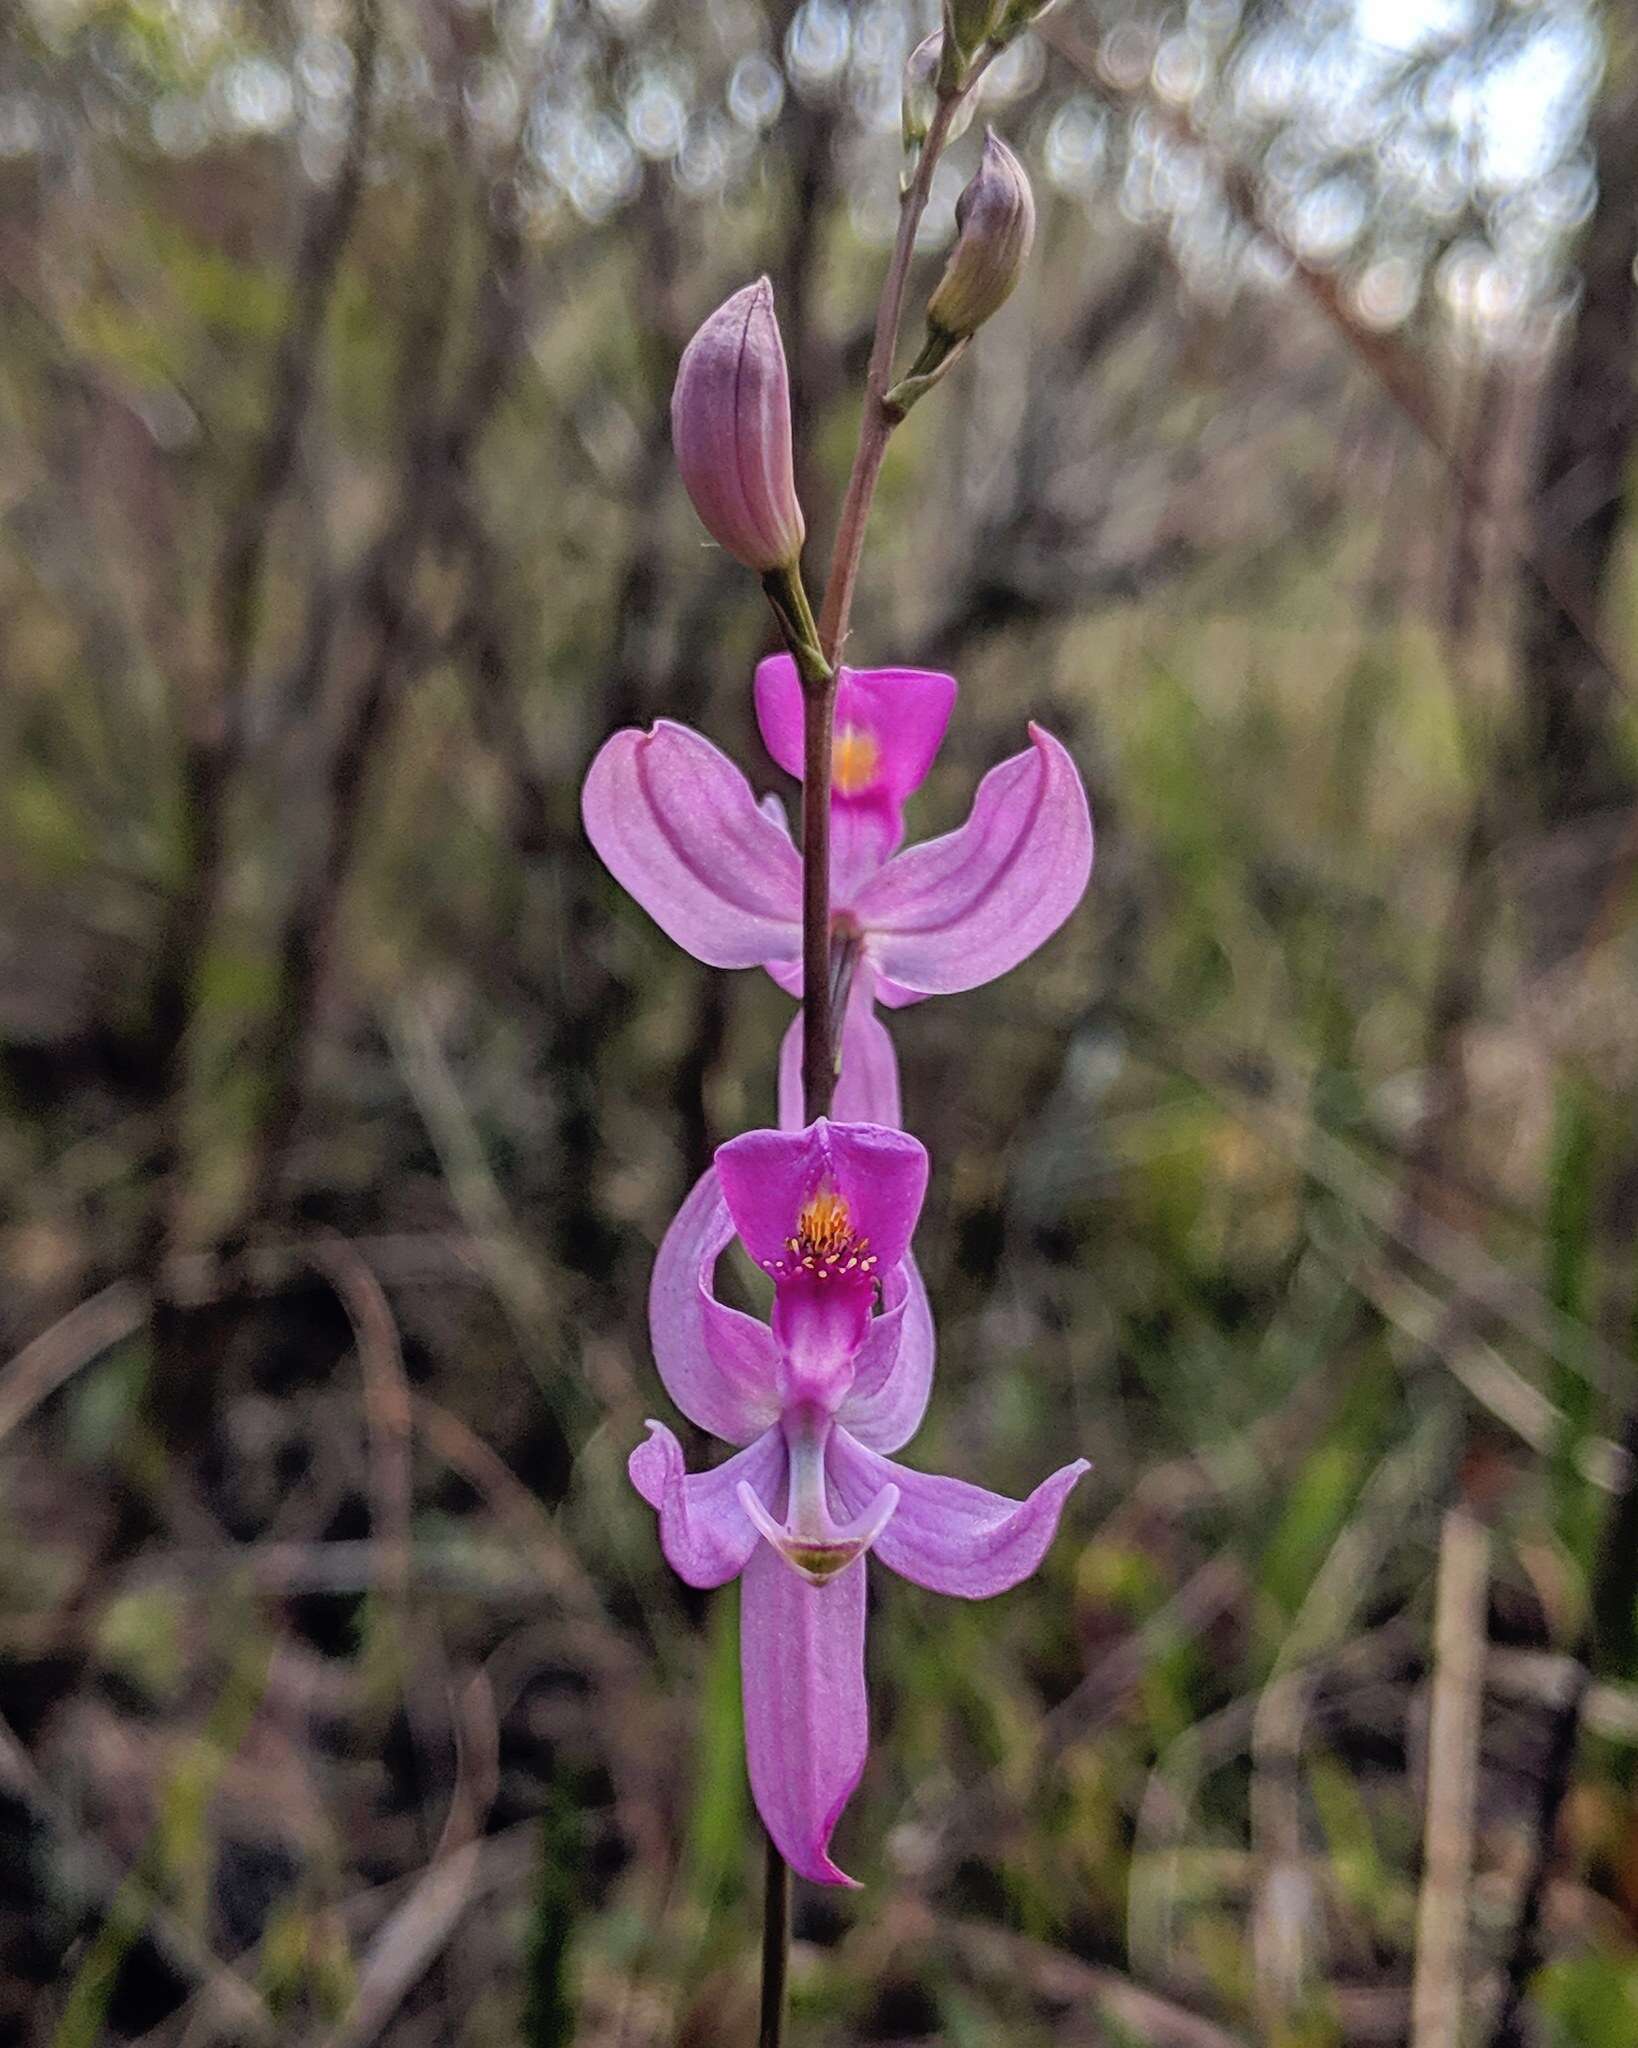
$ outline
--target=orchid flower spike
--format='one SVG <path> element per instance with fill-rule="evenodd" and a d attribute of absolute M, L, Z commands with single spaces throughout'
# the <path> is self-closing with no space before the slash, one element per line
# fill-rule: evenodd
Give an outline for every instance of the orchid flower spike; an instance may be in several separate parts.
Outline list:
<path fill-rule="evenodd" d="M 650 1324 L 658 1372 L 677 1407 L 702 1429 L 743 1449 L 710 1472 L 688 1475 L 676 1436 L 657 1420 L 629 1460 L 632 1483 L 657 1514 L 665 1557 L 688 1585 L 711 1588 L 742 1577 L 741 1656 L 749 1777 L 758 1809 L 779 1851 L 798 1873 L 820 1883 L 852 1884 L 829 1856 L 830 1836 L 863 1771 L 869 1740 L 864 1668 L 867 1551 L 915 1584 L 958 1597 L 983 1598 L 1016 1585 L 1039 1565 L 1086 1460 L 1070 1462 L 1020 1502 L 955 1479 L 916 1472 L 889 1459 L 919 1427 L 930 1391 L 935 1339 L 926 1295 L 909 1250 L 928 1175 L 921 1143 L 897 1129 L 818 1120 L 800 1132 L 753 1131 L 724 1144 L 667 1231 L 651 1281 Z M 774 1284 L 771 1323 L 729 1309 L 713 1291 L 718 1258 L 735 1235 Z"/>
<path fill-rule="evenodd" d="M 795 491 L 788 373 L 768 278 L 764 277 L 731 296 L 696 332 L 681 357 L 671 407 L 674 450 L 682 479 L 700 519 L 715 540 L 746 567 L 762 574 L 795 566 L 806 528 Z"/>
<path fill-rule="evenodd" d="M 1092 824 L 1081 778 L 1062 743 L 1031 723 L 1029 748 L 989 771 L 960 830 L 902 850 L 905 801 L 924 781 L 947 727 L 957 690 L 953 677 L 915 669 L 840 671 L 833 759 L 831 915 L 833 936 L 857 947 L 835 1107 L 839 1117 L 891 1125 L 900 1122 L 898 1073 L 891 1042 L 874 1010 L 980 986 L 1016 966 L 1057 930 L 1081 899 L 1093 860 Z M 801 994 L 801 861 L 778 802 L 759 804 L 740 770 L 701 734 L 664 720 L 647 733 L 631 727 L 611 737 L 591 765 L 582 796 L 587 835 L 615 877 L 677 943 L 708 964 L 728 969 L 763 965 L 791 994 Z M 756 671 L 756 709 L 765 743 L 776 761 L 795 776 L 802 772 L 802 689 L 790 656 L 775 656 Z M 799 1123 L 799 1022 L 790 1028 L 781 1056 L 781 1124 Z"/>

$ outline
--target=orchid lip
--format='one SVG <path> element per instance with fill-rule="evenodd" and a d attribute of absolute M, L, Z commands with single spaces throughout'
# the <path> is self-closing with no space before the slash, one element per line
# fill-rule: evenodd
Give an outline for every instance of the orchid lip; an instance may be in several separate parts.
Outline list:
<path fill-rule="evenodd" d="M 750 1522 L 799 1577 L 816 1586 L 824 1586 L 872 1547 L 898 1507 L 900 1492 L 898 1485 L 886 1484 L 853 1520 L 821 1538 L 800 1537 L 776 1522 L 749 1483 L 741 1481 L 737 1488 L 738 1501 Z"/>

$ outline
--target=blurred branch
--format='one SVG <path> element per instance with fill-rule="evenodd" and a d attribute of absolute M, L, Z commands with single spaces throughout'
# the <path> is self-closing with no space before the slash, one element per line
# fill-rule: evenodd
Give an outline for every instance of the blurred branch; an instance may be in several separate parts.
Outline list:
<path fill-rule="evenodd" d="M 124 1870 L 100 1841 L 85 1831 L 71 1805 L 42 1777 L 10 1726 L 0 1718 L 0 1787 L 32 1811 L 57 1837 L 72 1881 L 98 1900 L 110 1918 L 131 1916 L 185 1981 L 201 1986 L 203 2014 L 233 2028 L 238 2042 L 277 2044 L 281 2032 L 257 1988 L 214 1955 L 140 1871 Z"/>
<path fill-rule="evenodd" d="M 481 1670 L 469 1676 L 457 1716 L 457 1777 L 443 1831 L 435 1856 L 410 1893 L 375 1935 L 361 1966 L 354 2001 L 338 2025 L 323 2037 L 325 2048 L 365 2048 L 386 2026 L 413 1985 L 427 1972 L 474 1900 L 483 1852 L 482 1826 L 498 1786 L 498 1737 L 492 1697 Z"/>
<path fill-rule="evenodd" d="M 527 306 L 524 245 L 509 205 L 495 192 L 488 195 L 488 259 L 480 288 L 472 349 L 460 386 L 442 414 L 434 384 L 407 435 L 397 513 L 366 557 L 356 580 L 353 603 L 367 651 L 360 670 L 347 686 L 318 774 L 312 841 L 300 871 L 279 944 L 263 1107 L 252 1142 L 247 1198 L 253 1214 L 272 1214 L 281 1199 L 282 1171 L 300 1109 L 313 1027 L 318 1012 L 346 880 L 354 862 L 366 785 L 424 633 L 413 582 L 423 546 L 443 529 L 447 500 L 463 491 L 476 445 L 504 391 L 522 343 Z M 450 227 L 442 205 L 432 206 L 425 221 L 428 245 L 446 240 Z"/>
<path fill-rule="evenodd" d="M 1446 1512 L 1439 1553 L 1422 1883 L 1419 1894 L 1412 2010 L 1412 2048 L 1460 2048 L 1467 2000 L 1464 1970 L 1473 1864 L 1490 1568 L 1489 1533 L 1466 1507 Z"/>
<path fill-rule="evenodd" d="M 241 755 L 264 572 L 276 509 L 290 478 L 314 390 L 325 323 L 362 190 L 381 36 L 380 0 L 355 0 L 352 19 L 353 93 L 346 140 L 335 181 L 315 194 L 308 210 L 291 283 L 291 315 L 283 330 L 271 371 L 266 430 L 251 464 L 242 499 L 230 514 L 214 587 L 215 642 L 209 675 L 190 691 L 182 750 L 180 814 L 186 838 L 181 865 L 182 879 L 160 939 L 150 1027 L 161 1058 L 160 1098 L 174 1105 L 181 1101 L 190 1006 L 225 880 L 225 812 L 229 789 Z"/>
<path fill-rule="evenodd" d="M 1489 510 L 1488 478 L 1445 431 L 1439 406 L 1421 366 L 1394 336 L 1365 327 L 1349 310 L 1336 277 L 1307 261 L 1270 217 L 1253 176 L 1206 137 L 1184 108 L 1151 93 L 1147 71 L 1136 90 L 1152 117 L 1210 170 L 1236 215 L 1279 250 L 1303 291 L 1442 460 L 1456 486 L 1481 512 Z M 1631 685 L 1599 634 L 1596 617 L 1553 559 L 1545 556 L 1526 535 L 1504 529 L 1510 548 L 1613 685 L 1626 692 Z M 1097 63 L 1095 48 L 1063 17 L 1049 17 L 1036 30 L 1101 99 L 1115 93 Z"/>

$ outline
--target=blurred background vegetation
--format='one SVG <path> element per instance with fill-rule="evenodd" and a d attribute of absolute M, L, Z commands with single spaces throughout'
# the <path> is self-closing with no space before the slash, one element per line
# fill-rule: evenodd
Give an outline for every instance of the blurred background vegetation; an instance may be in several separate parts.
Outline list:
<path fill-rule="evenodd" d="M 360 0 L 17 0 L 0 34 L 0 1325 L 0 2038 L 26 2045 L 732 2043 L 750 2037 L 757 1858 L 738 1745 L 733 1596 L 693 1597 L 669 1575 L 622 1466 L 657 1401 L 642 1304 L 657 1237 L 715 1141 L 773 1115 L 773 1054 L 790 1006 L 763 977 L 713 975 L 674 950 L 603 874 L 578 830 L 578 778 L 615 725 L 684 717 L 777 787 L 749 709 L 768 623 L 751 580 L 707 549 L 671 472 L 665 402 L 681 343 L 730 288 L 771 273 L 791 360 L 816 575 L 845 468 L 897 184 L 900 74 L 928 0 Z M 1084 910 L 1007 982 L 897 1019 L 908 1115 L 935 1159 L 922 1247 L 941 1330 L 941 1377 L 914 1458 L 1018 1491 L 1075 1449 L 1097 1461 L 1039 1578 L 974 1611 L 882 1582 L 870 1642 L 875 1751 L 838 1846 L 867 1889 L 798 1900 L 800 2042 L 1623 2048 L 1638 2040 L 1638 1727 L 1633 934 L 1638 58 L 1621 0 L 1070 0 L 991 72 L 982 111 L 1024 155 L 1043 214 L 1026 284 L 891 448 L 850 652 L 957 671 L 963 695 L 912 832 L 945 830 L 1033 715 L 1071 744 L 1092 790 L 1101 850 Z M 925 237 L 935 266 L 978 132 L 943 167 Z"/>

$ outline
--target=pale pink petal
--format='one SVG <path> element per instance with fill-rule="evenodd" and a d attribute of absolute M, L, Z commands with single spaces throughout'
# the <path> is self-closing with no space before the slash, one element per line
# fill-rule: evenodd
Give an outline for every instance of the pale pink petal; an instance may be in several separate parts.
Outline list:
<path fill-rule="evenodd" d="M 801 861 L 787 834 L 761 810 L 740 770 L 699 733 L 663 719 L 648 734 L 633 728 L 616 733 L 600 750 L 586 778 L 581 805 L 588 837 L 612 873 L 673 940 L 707 964 L 732 969 L 801 956 Z"/>
<path fill-rule="evenodd" d="M 753 1260 L 772 1271 L 787 1254 L 787 1240 L 796 1232 L 801 1210 L 814 1194 L 827 1187 L 842 1198 L 855 1236 L 867 1239 L 878 1270 L 885 1271 L 903 1258 L 926 1190 L 927 1156 L 919 1142 L 904 1132 L 873 1125 L 834 1123 L 822 1117 L 801 1132 L 749 1131 L 717 1149 L 716 1167 L 731 1217 Z"/>
<path fill-rule="evenodd" d="M 868 1749 L 868 1713 L 864 1679 L 866 1576 L 862 1558 L 820 1587 L 797 1575 L 767 1542 L 758 1542 L 743 1570 L 740 1632 L 745 1731 L 750 1782 L 758 1810 L 780 1853 L 798 1874 L 817 1883 L 854 1884 L 829 1857 L 830 1836 L 863 1771 Z"/>
<path fill-rule="evenodd" d="M 923 992 L 903 987 L 877 972 L 875 976 L 875 999 L 880 1006 L 889 1010 L 903 1009 L 927 1000 Z M 797 968 L 798 983 L 796 993 L 800 994 L 800 964 Z"/>
<path fill-rule="evenodd" d="M 890 1035 L 877 1016 L 867 993 L 862 999 L 856 988 L 845 1018 L 841 1070 L 831 1105 L 835 1120 L 898 1127 L 902 1122 L 898 1066 Z M 800 1129 L 804 1121 L 801 1076 L 802 1050 L 802 1017 L 799 1011 L 782 1040 L 779 1063 L 778 1094 L 780 1128 L 787 1130 Z"/>
<path fill-rule="evenodd" d="M 1092 827 L 1084 789 L 1071 757 L 1058 741 L 1031 725 L 1032 747 L 986 775 L 966 824 L 948 836 L 901 851 L 863 888 L 854 905 L 876 971 L 909 990 L 930 994 L 957 992 L 988 982 L 1017 964 L 1062 924 L 1083 894 L 1092 861 Z"/>
<path fill-rule="evenodd" d="M 925 1287 L 914 1260 L 909 1256 L 883 1280 L 883 1311 L 874 1318 L 856 1358 L 853 1384 L 836 1417 L 852 1436 L 871 1449 L 886 1453 L 896 1451 L 914 1435 L 924 1416 L 931 1391 L 936 1351 L 935 1329 Z"/>
<path fill-rule="evenodd" d="M 831 819 L 830 875 L 830 900 L 833 913 L 848 912 L 865 885 L 879 872 L 901 843 L 905 832 L 901 805 L 884 798 L 841 803 L 833 801 Z"/>
<path fill-rule="evenodd" d="M 696 1425 L 727 1442 L 747 1445 L 778 1417 L 777 1362 L 771 1332 L 713 1300 L 708 1291 L 717 1260 L 735 1231 L 713 1168 L 695 1184 L 664 1236 L 654 1267 L 649 1292 L 650 1331 L 658 1372 L 674 1404 Z"/>
<path fill-rule="evenodd" d="M 652 1434 L 630 1456 L 627 1470 L 636 1489 L 659 1514 L 661 1547 L 672 1568 L 688 1585 L 704 1589 L 722 1585 L 741 1571 L 760 1537 L 741 1504 L 739 1489 L 743 1484 L 758 1499 L 778 1498 L 784 1486 L 786 1452 L 782 1432 L 774 1427 L 725 1463 L 701 1474 L 687 1474 L 679 1441 L 666 1426 L 650 1419 L 646 1426 Z"/>
<path fill-rule="evenodd" d="M 1014 1586 L 1036 1569 L 1054 1537 L 1066 1496 L 1090 1465 L 1081 1458 L 1055 1472 L 1022 1503 L 953 1478 L 912 1471 L 874 1453 L 839 1426 L 831 1432 L 827 1453 L 827 1475 L 845 1513 L 858 1514 L 888 1483 L 900 1486 L 898 1509 L 876 1539 L 875 1550 L 882 1562 L 904 1577 L 935 1592 L 967 1598 L 989 1597 Z"/>

